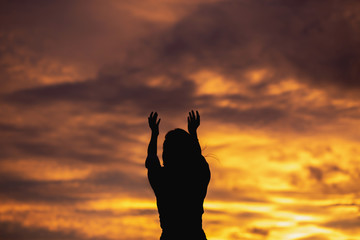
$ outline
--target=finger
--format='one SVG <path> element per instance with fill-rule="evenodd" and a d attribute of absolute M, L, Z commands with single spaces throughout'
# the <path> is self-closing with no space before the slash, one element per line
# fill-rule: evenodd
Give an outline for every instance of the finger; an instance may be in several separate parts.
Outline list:
<path fill-rule="evenodd" d="M 152 111 L 149 117 L 150 118 L 152 118 L 153 114 L 153 113 Z"/>
<path fill-rule="evenodd" d="M 200 122 L 200 116 L 198 111 L 196 111 L 196 117 L 199 122 Z"/>
<path fill-rule="evenodd" d="M 188 117 L 191 121 L 191 112 L 189 112 L 189 117 Z"/>
<path fill-rule="evenodd" d="M 194 119 L 195 121 L 195 114 L 193 110 L 191 110 L 193 120 Z"/>
<path fill-rule="evenodd" d="M 158 127 L 161 120 L 160 117 L 156 124 Z"/>
<path fill-rule="evenodd" d="M 158 115 L 158 113 L 156 111 L 153 117 L 156 119 Z"/>
<path fill-rule="evenodd" d="M 190 119 L 191 118 L 187 117 L 188 124 L 190 124 Z"/>

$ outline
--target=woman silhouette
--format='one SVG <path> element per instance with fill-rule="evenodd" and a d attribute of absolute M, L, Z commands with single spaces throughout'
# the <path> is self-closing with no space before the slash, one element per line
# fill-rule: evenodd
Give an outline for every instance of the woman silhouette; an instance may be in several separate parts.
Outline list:
<path fill-rule="evenodd" d="M 148 179 L 156 197 L 162 233 L 160 240 L 182 240 L 186 239 L 193 240 L 206 240 L 206 236 L 202 228 L 202 215 L 204 211 L 203 204 L 210 178 L 210 171 L 209 166 L 205 159 L 202 155 L 197 136 L 197 129 L 200 124 L 200 117 L 198 112 L 190 111 L 188 118 L 188 129 L 189 133 L 181 129 L 177 129 L 170 131 L 166 134 L 163 146 L 163 165 L 162 167 L 157 155 L 157 140 L 159 133 L 159 127 L 160 119 L 157 120 L 158 114 L 152 112 L 149 117 L 148 120 L 152 133 L 150 142 L 148 148 L 148 154 L 145 165 L 148 170 Z"/>

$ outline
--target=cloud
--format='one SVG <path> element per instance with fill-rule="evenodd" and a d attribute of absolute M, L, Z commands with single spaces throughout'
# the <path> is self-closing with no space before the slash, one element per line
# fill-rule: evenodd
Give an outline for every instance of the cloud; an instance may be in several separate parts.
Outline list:
<path fill-rule="evenodd" d="M 38 227 L 28 227 L 17 223 L 5 221 L 0 221 L 0 228 L 1 236 L 3 240 L 21 240 L 25 239 L 32 240 L 46 240 L 50 239 L 55 240 L 105 240 L 114 239 L 114 237 L 100 236 L 95 237 L 93 236 L 88 236 L 82 233 L 72 230 L 66 230 L 68 229 L 60 230 L 51 230 L 46 228 Z M 139 236 L 135 238 L 128 236 L 123 237 L 120 233 L 116 239 L 123 240 L 142 240 L 147 239 Z"/>
<path fill-rule="evenodd" d="M 106 238 L 94 238 L 83 236 L 75 232 L 63 231 L 52 231 L 48 229 L 44 228 L 28 227 L 22 225 L 18 223 L 8 222 L 0 222 L 0 230 L 2 239 L 7 240 L 20 240 L 24 239 L 35 240 L 46 240 L 50 239 L 57 240 L 89 240 L 108 239 Z"/>
<path fill-rule="evenodd" d="M 130 197 L 142 199 L 153 199 L 153 194 L 149 186 L 148 181 L 145 175 L 145 169 L 140 173 L 132 169 L 130 170 L 122 166 L 121 170 L 94 171 L 86 176 L 75 176 L 69 179 L 60 180 L 36 179 L 36 180 L 19 175 L 15 173 L 2 173 L 0 180 L 0 184 L 1 188 L 0 193 L 4 199 L 13 200 L 26 203 L 59 204 L 60 205 L 65 204 L 78 203 L 105 198 L 110 192 L 113 196 L 124 197 Z M 54 175 L 58 173 L 53 172 Z"/>
<path fill-rule="evenodd" d="M 149 188 L 149 184 L 146 176 L 143 174 L 130 173 L 124 169 L 125 170 L 119 171 L 112 171 L 110 170 L 93 174 L 88 179 L 84 181 L 84 185 L 90 184 L 89 187 L 93 189 L 104 193 L 109 192 L 126 195 L 138 198 L 152 198 L 153 194 Z M 146 173 L 145 169 L 142 173 Z"/>
<path fill-rule="evenodd" d="M 137 40 L 118 45 L 127 46 L 136 46 L 120 64 L 98 64 L 97 74 L 78 83 L 65 83 L 15 92 L 5 97 L 5 101 L 25 105 L 51 104 L 67 102 L 98 111 L 113 111 L 117 107 L 126 105 L 145 115 L 151 109 L 172 113 L 188 110 L 197 105 L 205 110 L 204 115 L 222 122 L 245 126 L 268 128 L 278 131 L 283 128 L 293 131 L 310 131 L 321 125 L 329 125 L 328 120 L 335 122 L 343 118 L 356 119 L 359 115 L 359 107 L 334 106 L 329 94 L 327 101 L 319 106 L 313 103 L 319 99 L 305 100 L 313 94 L 313 85 L 323 89 L 326 97 L 328 87 L 333 85 L 350 90 L 356 89 L 356 71 L 344 70 L 337 58 L 347 52 L 353 52 L 352 44 L 356 39 L 351 19 L 357 16 L 351 10 L 348 17 L 343 14 L 350 5 L 356 8 L 358 4 L 350 1 L 334 2 L 339 8 L 340 14 L 335 14 L 324 4 L 309 1 L 289 4 L 285 0 L 267 2 L 222 1 L 202 5 L 183 17 L 176 23 L 160 30 L 156 34 L 144 33 L 143 38 L 137 35 L 132 37 Z M 202 85 L 194 82 L 191 75 L 208 69 L 223 76 L 223 82 L 232 82 L 245 85 L 246 94 L 228 94 L 222 97 L 199 94 Z M 269 94 L 269 87 L 290 78 L 296 82 L 310 84 L 299 89 L 276 94 Z M 251 71 L 255 71 L 263 68 L 269 73 L 258 83 L 252 83 L 246 75 Z M 218 104 L 223 101 L 230 102 L 232 107 Z M 156 79 L 163 79 L 155 85 L 148 84 Z M 92 12 L 94 5 L 90 4 L 86 11 Z M 345 68 L 351 68 L 357 64 L 350 64 Z M 330 21 L 334 22 L 333 27 L 328 27 Z M 335 37 L 341 32 L 345 37 Z M 345 76 L 352 71 L 355 76 Z M 347 28 L 339 27 L 343 23 Z M 138 40 L 146 39 L 146 43 Z M 309 109 L 309 103 L 314 105 Z"/>
<path fill-rule="evenodd" d="M 322 225 L 329 228 L 333 228 L 338 229 L 345 232 L 349 232 L 354 234 L 358 234 L 360 231 L 360 218 L 359 217 L 355 218 L 346 218 L 330 221 Z"/>
<path fill-rule="evenodd" d="M 321 2 L 303 1 L 299 3 L 291 3 L 281 0 L 267 2 L 263 1 L 252 2 L 236 1 L 223 1 L 203 6 L 176 24 L 165 36 L 161 36 L 160 53 L 166 61 L 177 64 L 182 61 L 187 69 L 205 68 L 214 70 L 228 75 L 238 76 L 243 70 L 265 68 L 269 68 L 276 72 L 277 77 L 285 76 L 294 77 L 324 87 L 328 84 L 335 85 L 348 89 L 359 87 L 356 80 L 360 76 L 356 66 L 360 55 L 355 46 L 359 43 L 358 35 L 353 33 L 358 31 L 355 27 L 359 16 L 356 10 L 359 6 L 356 1 L 335 1 L 332 6 Z M 335 13 L 331 10 L 334 5 L 339 11 Z"/>
<path fill-rule="evenodd" d="M 258 235 L 264 236 L 264 237 L 268 236 L 270 231 L 269 230 L 269 229 L 260 228 L 256 227 L 254 227 L 248 230 L 248 231 L 253 234 Z"/>
<path fill-rule="evenodd" d="M 355 1 L 305 1 L 291 2 L 283 0 L 259 1 L 226 0 L 189 3 L 169 1 L 156 2 L 149 1 L 122 3 L 111 1 L 100 4 L 92 0 L 86 3 L 37 1 L 24 4 L 8 1 L 3 4 L 1 17 L 0 54 L 0 76 L 2 83 L 0 94 L 0 106 L 2 113 L 0 120 L 0 193 L 6 201 L 32 205 L 53 206 L 67 210 L 62 220 L 76 216 L 71 224 L 81 229 L 91 217 L 99 226 L 109 226 L 108 221 L 129 230 L 123 237 L 130 240 L 131 224 L 138 230 L 139 222 L 144 221 L 148 236 L 155 232 L 158 222 L 152 225 L 148 221 L 151 215 L 156 220 L 154 209 L 145 208 L 112 212 L 123 205 L 111 202 L 124 199 L 138 204 L 155 199 L 146 180 L 146 170 L 143 165 L 148 137 L 146 118 L 151 110 L 159 111 L 162 118 L 162 130 L 187 124 L 184 113 L 193 108 L 199 109 L 204 120 L 202 131 L 221 143 L 210 145 L 210 151 L 221 154 L 225 166 L 211 165 L 213 173 L 206 202 L 220 204 L 206 210 L 210 229 L 209 237 L 241 239 L 241 233 L 257 238 L 273 236 L 273 231 L 280 235 L 296 230 L 298 226 L 273 229 L 258 227 L 263 220 L 275 225 L 280 221 L 303 223 L 302 218 L 322 217 L 337 213 L 345 200 L 356 204 L 347 207 L 352 209 L 357 207 L 355 200 L 351 199 L 358 190 L 359 171 L 356 167 L 357 161 L 358 120 L 360 115 L 359 90 L 359 32 L 358 27 L 360 4 Z M 86 239 L 72 231 L 37 229 L 32 230 L 24 225 L 6 222 L 1 228 L 9 239 L 21 239 L 27 234 L 30 239 L 40 239 L 44 236 L 53 239 Z M 310 222 L 315 228 L 342 229 L 348 234 L 357 233 L 355 217 L 342 220 L 327 218 L 326 223 Z M 55 211 L 51 208 L 41 213 L 14 211 L 14 215 L 28 214 L 29 219 L 42 219 Z M 83 206 L 90 201 L 103 210 L 73 209 L 74 205 Z M 327 239 L 322 235 L 310 235 L 307 239 Z M 348 138 L 343 142 L 331 142 L 332 138 Z M 238 208 L 230 212 L 228 206 L 234 203 Z M 319 204 L 331 198 L 330 205 Z M 241 232 L 231 234 L 232 228 Z M 62 222 L 54 217 L 54 223 Z M 345 230 L 346 223 L 352 226 Z M 103 232 L 111 231 L 104 227 Z"/>
<path fill-rule="evenodd" d="M 79 202 L 86 200 L 90 200 L 90 198 L 82 196 L 84 189 L 80 187 L 75 187 L 73 184 L 77 182 L 65 181 L 36 181 L 9 174 L 6 175 L 2 173 L 0 181 L 1 190 L 0 193 L 4 199 L 10 200 L 15 200 L 23 202 L 43 203 L 62 204 L 74 203 Z"/>
<path fill-rule="evenodd" d="M 8 1 L 2 3 L 3 13 L 1 17 L 1 50 L 0 75 L 2 79 L 2 88 L 0 93 L 65 82 L 77 82 L 95 76 L 99 69 L 104 65 L 116 62 L 122 62 L 134 44 L 134 39 L 138 39 L 146 35 L 156 33 L 163 24 L 145 20 L 132 14 L 135 7 L 125 3 L 121 4 L 117 1 L 110 1 L 100 4 L 95 1 L 90 1 L 86 3 L 66 1 L 51 3 L 39 0 L 31 3 L 24 4 Z"/>
<path fill-rule="evenodd" d="M 322 235 L 316 234 L 318 235 L 312 235 L 310 236 L 297 239 L 298 240 L 329 240 L 329 239 L 326 235 Z"/>
<path fill-rule="evenodd" d="M 87 108 L 91 108 L 96 111 L 114 111 L 115 107 L 123 105 L 133 106 L 135 111 L 139 111 L 147 114 L 150 109 L 156 108 L 160 111 L 168 111 L 170 112 L 184 108 L 186 106 L 191 106 L 193 102 L 194 83 L 186 80 L 178 79 L 179 85 L 175 88 L 169 89 L 165 89 L 143 85 L 138 85 L 132 86 L 124 82 L 130 79 L 112 78 L 100 79 L 94 81 L 90 81 L 78 83 L 69 83 L 20 91 L 7 96 L 6 99 L 11 102 L 23 105 L 34 105 L 39 104 L 44 105 L 53 104 L 59 102 L 71 102 L 74 104 L 85 104 Z"/>

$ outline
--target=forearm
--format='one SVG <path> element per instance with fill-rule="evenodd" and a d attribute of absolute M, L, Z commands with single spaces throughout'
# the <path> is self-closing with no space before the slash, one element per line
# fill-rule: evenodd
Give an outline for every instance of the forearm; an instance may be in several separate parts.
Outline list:
<path fill-rule="evenodd" d="M 197 134 L 197 132 L 195 131 L 191 131 L 190 134 L 193 138 L 197 148 L 198 148 L 199 153 L 201 154 L 201 149 Z"/>
<path fill-rule="evenodd" d="M 161 166 L 157 155 L 157 144 L 158 134 L 152 133 L 150 141 L 148 147 L 148 155 L 146 159 L 145 164 L 146 168 L 151 169 L 155 169 Z"/>
<path fill-rule="evenodd" d="M 152 132 L 150 141 L 148 147 L 148 156 L 157 156 L 157 146 L 158 134 Z"/>

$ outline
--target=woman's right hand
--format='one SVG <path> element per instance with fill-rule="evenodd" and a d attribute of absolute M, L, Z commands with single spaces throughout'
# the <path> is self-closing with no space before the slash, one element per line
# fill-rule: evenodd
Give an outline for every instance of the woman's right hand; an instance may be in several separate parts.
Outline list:
<path fill-rule="evenodd" d="M 148 121 L 150 129 L 152 130 L 152 134 L 160 135 L 159 134 L 159 124 L 161 119 L 160 118 L 157 120 L 158 115 L 157 112 L 151 112 L 150 116 L 148 117 Z"/>
<path fill-rule="evenodd" d="M 189 111 L 189 116 L 187 117 L 188 123 L 188 130 L 190 134 L 196 134 L 197 128 L 199 127 L 200 123 L 200 116 L 198 111 L 196 111 L 196 116 L 193 110 L 190 113 Z"/>

